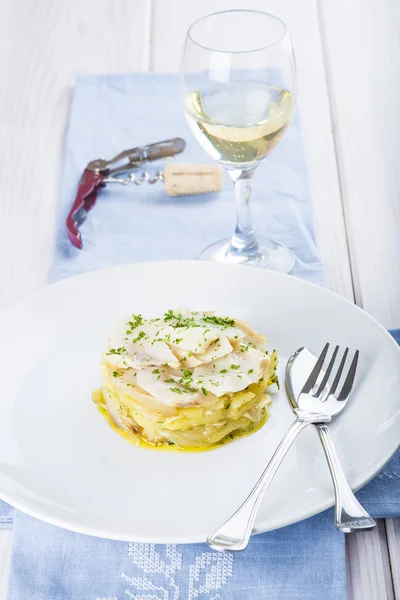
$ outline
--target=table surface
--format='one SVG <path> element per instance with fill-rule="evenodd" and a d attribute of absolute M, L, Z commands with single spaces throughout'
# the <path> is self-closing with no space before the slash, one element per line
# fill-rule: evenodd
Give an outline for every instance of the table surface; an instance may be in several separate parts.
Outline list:
<path fill-rule="evenodd" d="M 387 327 L 400 327 L 400 279 L 398 275 L 400 198 L 400 3 L 396 0 L 284 0 L 247 0 L 246 7 L 266 10 L 281 17 L 288 25 L 296 49 L 300 78 L 300 109 L 310 185 L 314 204 L 319 253 L 325 266 L 327 287 L 356 302 Z M 0 207 L 0 299 L 2 308 L 45 285 L 52 253 L 62 147 L 71 88 L 78 73 L 111 73 L 137 71 L 176 72 L 185 31 L 193 20 L 212 11 L 244 7 L 237 0 L 83 0 L 56 2 L 50 0 L 2 0 L 0 26 L 0 70 L 3 83 L 0 89 L 1 150 Z M 360 600 L 400 599 L 400 519 L 385 519 L 374 531 L 347 536 L 349 599 Z M 12 532 L 0 530 L 0 600 L 5 600 Z"/>

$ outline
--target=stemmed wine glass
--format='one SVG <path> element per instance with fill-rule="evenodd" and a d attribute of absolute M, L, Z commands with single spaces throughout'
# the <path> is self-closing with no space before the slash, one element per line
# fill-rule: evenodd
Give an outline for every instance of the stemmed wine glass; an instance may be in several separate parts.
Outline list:
<path fill-rule="evenodd" d="M 288 126 L 295 108 L 297 86 L 296 65 L 293 47 L 284 23 L 278 18 L 267 13 L 254 10 L 231 10 L 212 14 L 195 21 L 188 30 L 182 54 L 180 84 L 182 101 L 186 117 L 195 136 L 206 151 L 226 168 L 234 184 L 236 199 L 237 218 L 235 231 L 231 239 L 215 242 L 204 251 L 200 258 L 222 262 L 232 262 L 258 266 L 282 272 L 289 272 L 294 264 L 294 256 L 288 248 L 277 242 L 256 239 L 253 231 L 249 203 L 251 180 L 259 164 L 279 142 Z"/>

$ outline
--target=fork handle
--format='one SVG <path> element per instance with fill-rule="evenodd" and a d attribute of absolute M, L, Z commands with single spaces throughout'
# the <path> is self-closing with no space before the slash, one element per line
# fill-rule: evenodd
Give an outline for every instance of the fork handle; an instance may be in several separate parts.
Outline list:
<path fill-rule="evenodd" d="M 210 547 L 216 550 L 223 550 L 240 551 L 247 547 L 252 531 L 254 522 L 259 505 L 278 468 L 293 442 L 299 433 L 311 423 L 298 417 L 288 430 L 252 491 L 238 510 L 220 527 L 207 537 L 207 542 Z"/>
<path fill-rule="evenodd" d="M 360 504 L 354 495 L 348 483 L 340 463 L 329 429 L 326 424 L 316 424 L 327 460 L 333 483 L 335 494 L 335 511 L 334 524 L 337 529 L 345 533 L 350 533 L 359 530 L 372 529 L 376 524 L 375 522 Z"/>

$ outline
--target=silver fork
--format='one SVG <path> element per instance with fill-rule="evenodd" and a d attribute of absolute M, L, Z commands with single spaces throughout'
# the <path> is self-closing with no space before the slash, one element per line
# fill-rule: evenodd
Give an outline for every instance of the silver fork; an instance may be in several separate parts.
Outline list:
<path fill-rule="evenodd" d="M 360 530 L 372 529 L 377 524 L 361 505 L 353 493 L 347 481 L 339 460 L 328 426 L 324 423 L 318 423 L 314 425 L 318 432 L 326 457 L 331 475 L 335 494 L 335 501 L 334 524 L 336 528 L 344 533 L 349 533 Z M 288 360 L 286 367 L 286 386 L 288 397 L 293 408 L 297 408 L 297 401 L 294 388 L 293 375 L 293 367 L 296 362 L 304 359 L 305 363 L 316 358 L 305 348 L 299 348 Z M 338 353 L 338 346 L 334 352 Z M 323 370 L 319 376 L 323 375 Z"/>
<path fill-rule="evenodd" d="M 330 346 L 326 344 L 302 389 L 297 401 L 297 407 L 294 411 L 297 418 L 291 426 L 280 443 L 260 478 L 247 498 L 238 510 L 220 527 L 208 536 L 207 542 L 211 548 L 218 550 L 240 551 L 247 547 L 252 531 L 256 514 L 262 499 L 284 457 L 297 436 L 303 429 L 310 425 L 329 422 L 343 410 L 347 402 L 354 382 L 357 366 L 359 351 L 356 351 L 339 392 L 337 391 L 341 380 L 348 353 L 348 349 L 344 354 L 335 375 L 333 382 L 330 386 L 329 381 L 338 353 L 338 349 L 334 352 L 322 379 L 319 378 Z"/>

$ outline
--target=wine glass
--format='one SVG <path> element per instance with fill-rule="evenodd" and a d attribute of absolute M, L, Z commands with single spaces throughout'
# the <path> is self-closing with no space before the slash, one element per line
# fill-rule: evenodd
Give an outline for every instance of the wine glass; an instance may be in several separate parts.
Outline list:
<path fill-rule="evenodd" d="M 278 18 L 262 11 L 250 10 L 229 10 L 208 15 L 194 22 L 188 30 L 182 54 L 180 82 L 181 96 L 186 118 L 196 138 L 207 152 L 226 168 L 235 186 L 237 218 L 235 231 L 231 239 L 219 241 L 208 247 L 201 255 L 201 259 L 252 265 L 287 273 L 293 268 L 295 258 L 291 251 L 280 243 L 268 240 L 257 240 L 253 232 L 249 202 L 252 178 L 259 164 L 279 142 L 287 128 L 295 108 L 297 87 L 296 64 L 293 48 L 284 23 Z"/>

